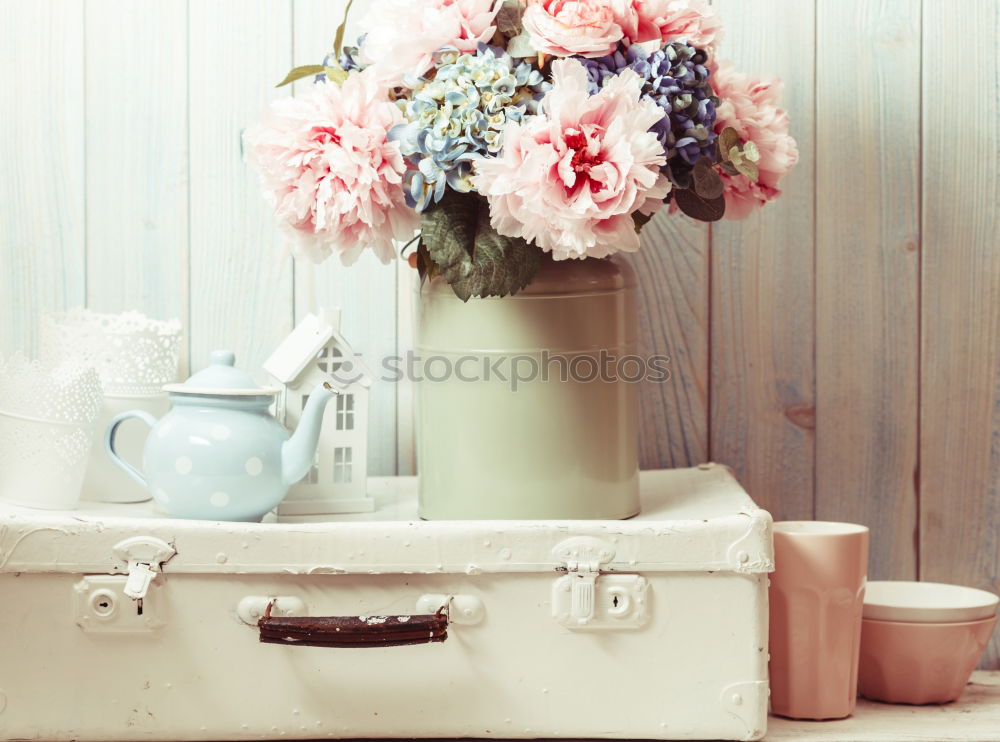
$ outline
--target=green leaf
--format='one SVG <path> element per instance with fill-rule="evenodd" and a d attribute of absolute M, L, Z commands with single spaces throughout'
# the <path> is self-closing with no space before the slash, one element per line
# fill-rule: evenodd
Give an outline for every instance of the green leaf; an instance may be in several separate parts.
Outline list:
<path fill-rule="evenodd" d="M 712 222 L 720 220 L 725 215 L 725 201 L 724 197 L 713 199 L 705 199 L 698 195 L 693 189 L 687 190 L 680 189 L 673 191 L 674 199 L 683 213 L 697 220 L 705 222 Z"/>
<path fill-rule="evenodd" d="M 322 65 L 306 65 L 292 69 L 287 75 L 282 82 L 275 86 L 279 88 L 306 77 L 324 73 L 326 68 Z"/>
<path fill-rule="evenodd" d="M 503 4 L 496 17 L 496 23 L 497 29 L 500 33 L 509 38 L 515 37 L 521 34 L 523 29 L 522 22 L 522 16 L 525 8 L 519 0 L 504 0 Z"/>
<path fill-rule="evenodd" d="M 343 39 L 350 10 L 354 0 L 348 0 L 341 23 L 336 30 L 334 42 L 334 50 L 335 56 L 339 58 L 342 50 Z"/>
<path fill-rule="evenodd" d="M 417 254 L 417 268 L 421 281 L 433 279 L 440 274 L 440 270 L 431 258 L 422 238 L 418 241 Z"/>
<path fill-rule="evenodd" d="M 421 249 L 426 249 L 425 258 L 451 286 L 456 295 L 464 301 L 474 296 L 484 297 L 513 295 L 528 284 L 538 270 L 542 251 L 523 240 L 500 235 L 490 224 L 488 202 L 478 194 L 464 194 L 448 191 L 442 200 L 423 214 L 421 230 Z M 426 266 L 428 275 L 434 269 Z"/>
<path fill-rule="evenodd" d="M 724 187 L 721 179 L 708 157 L 703 157 L 698 160 L 693 170 L 693 186 L 696 193 L 702 198 L 709 201 L 716 199 L 723 195 Z"/>
<path fill-rule="evenodd" d="M 328 80 L 342 86 L 350 74 L 338 65 L 335 66 L 328 66 L 324 67 L 324 71 Z"/>

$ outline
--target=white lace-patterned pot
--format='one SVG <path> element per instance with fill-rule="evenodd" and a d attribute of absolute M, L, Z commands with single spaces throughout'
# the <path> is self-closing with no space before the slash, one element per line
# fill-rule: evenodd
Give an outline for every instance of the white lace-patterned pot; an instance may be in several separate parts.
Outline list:
<path fill-rule="evenodd" d="M 70 363 L 52 367 L 18 354 L 8 359 L 0 360 L 0 498 L 25 506 L 58 510 L 75 508 L 78 502 L 94 437 L 94 427 L 102 406 L 102 393 L 99 377 L 95 370 Z"/>
<path fill-rule="evenodd" d="M 102 433 L 112 419 L 122 411 L 140 409 L 158 417 L 169 409 L 168 397 L 162 390 L 163 385 L 177 381 L 179 353 L 182 330 L 180 322 L 153 320 L 136 311 L 119 314 L 102 314 L 79 308 L 64 312 L 44 315 L 41 330 L 41 355 L 44 360 L 54 363 L 62 359 L 72 359 L 74 363 L 94 368 L 100 376 L 105 401 L 96 428 Z M 149 493 L 126 475 L 107 458 L 101 435 L 92 448 L 82 491 L 82 499 L 109 502 L 137 502 L 150 499 Z M 147 430 L 141 423 L 132 422 L 119 429 L 118 450 L 125 459 L 139 467 Z"/>

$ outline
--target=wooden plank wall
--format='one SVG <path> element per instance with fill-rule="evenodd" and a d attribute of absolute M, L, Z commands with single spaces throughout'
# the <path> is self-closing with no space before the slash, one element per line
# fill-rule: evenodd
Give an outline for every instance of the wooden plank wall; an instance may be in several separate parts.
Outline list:
<path fill-rule="evenodd" d="M 922 94 L 922 216 L 920 452 L 920 533 L 918 559 L 922 579 L 973 584 L 997 592 L 1000 585 L 1000 89 L 1000 4 L 989 2 L 963 4 L 960 14 L 950 0 L 924 0 L 922 45 L 925 62 Z M 956 119 L 945 113 L 939 99 L 940 87 L 934 76 L 927 74 L 929 58 L 962 60 L 962 68 L 973 72 L 949 76 L 950 95 L 975 102 L 963 113 L 965 137 L 948 144 Z M 984 663 L 990 668 L 1000 668 L 1000 644 L 995 637 Z"/>
<path fill-rule="evenodd" d="M 707 227 L 661 213 L 644 232 L 644 249 L 631 259 L 641 277 L 643 349 L 671 357 L 672 381 L 643 387 L 642 458 L 645 467 L 680 466 L 712 459 L 727 463 L 774 517 L 841 519 L 868 523 L 873 531 L 872 578 L 927 578 L 1000 590 L 1000 360 L 1000 5 L 990 0 L 895 0 L 712 0 L 728 24 L 721 54 L 752 74 L 781 76 L 801 156 L 782 201 L 747 222 Z M 244 365 L 254 369 L 297 318 L 319 304 L 343 305 L 346 334 L 371 362 L 411 347 L 410 271 L 365 258 L 356 266 L 292 264 L 245 164 L 239 137 L 268 101 L 289 92 L 271 87 L 291 65 L 316 61 L 329 43 L 345 0 L 40 0 L 0 3 L 0 64 L 12 73 L 0 108 L 0 352 L 34 351 L 36 318 L 42 311 L 86 304 L 101 311 L 140 308 L 155 317 L 178 316 L 190 327 L 185 361 L 198 368 L 214 346 L 233 346 Z M 374 473 L 412 472 L 412 393 L 404 385 L 380 384 L 372 394 L 371 468 Z M 994 642 L 985 664 L 1000 669 L 1000 643 Z"/>

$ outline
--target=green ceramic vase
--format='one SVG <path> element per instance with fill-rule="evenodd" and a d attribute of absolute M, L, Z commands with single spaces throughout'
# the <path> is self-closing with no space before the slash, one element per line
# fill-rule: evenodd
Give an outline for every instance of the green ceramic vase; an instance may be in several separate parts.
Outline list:
<path fill-rule="evenodd" d="M 638 513 L 638 385 L 621 377 L 634 378 L 637 348 L 635 274 L 627 263 L 616 258 L 556 261 L 546 257 L 537 276 L 527 288 L 511 297 L 459 300 L 444 281 L 435 278 L 417 289 L 416 355 L 423 360 L 423 381 L 416 384 L 417 446 L 420 514 L 423 519 L 622 519 Z M 623 357 L 634 356 L 623 368 Z"/>

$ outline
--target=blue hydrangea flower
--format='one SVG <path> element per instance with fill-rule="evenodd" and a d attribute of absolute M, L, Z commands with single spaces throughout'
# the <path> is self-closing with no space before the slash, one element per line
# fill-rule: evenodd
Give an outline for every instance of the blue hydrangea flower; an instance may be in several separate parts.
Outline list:
<path fill-rule="evenodd" d="M 649 53 L 636 45 L 603 58 L 579 60 L 587 67 L 591 94 L 597 92 L 608 79 L 627 67 L 636 72 L 643 80 L 643 95 L 657 103 L 664 112 L 664 118 L 652 129 L 663 144 L 667 159 L 665 171 L 675 183 L 687 187 L 686 181 L 694 164 L 704 155 L 715 161 L 715 141 L 716 99 L 710 83 L 710 71 L 705 64 L 707 58 L 705 53 L 684 42 L 671 42 L 659 50 Z"/>
<path fill-rule="evenodd" d="M 471 178 L 475 159 L 497 154 L 503 146 L 502 132 L 506 124 L 537 112 L 538 102 L 550 87 L 539 71 L 526 62 L 517 62 L 501 49 L 481 44 L 475 54 L 461 53 L 453 49 L 444 49 L 436 54 L 434 67 L 421 79 L 404 79 L 404 84 L 412 90 L 411 96 L 398 102 L 407 122 L 390 130 L 390 138 L 399 142 L 402 152 L 412 166 L 405 175 L 405 189 L 409 206 L 421 212 L 442 198 L 447 187 L 462 193 L 472 191 Z"/>

